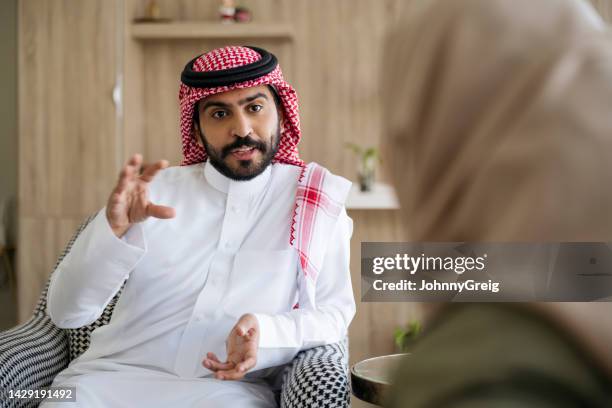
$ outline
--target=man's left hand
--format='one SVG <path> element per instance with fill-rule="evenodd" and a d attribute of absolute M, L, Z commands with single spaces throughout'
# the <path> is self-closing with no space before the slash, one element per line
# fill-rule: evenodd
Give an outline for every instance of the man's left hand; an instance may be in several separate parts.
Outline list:
<path fill-rule="evenodd" d="M 231 330 L 226 342 L 227 358 L 227 362 L 221 362 L 214 353 L 208 351 L 207 356 L 202 363 L 205 367 L 215 372 L 215 378 L 225 380 L 237 380 L 243 378 L 247 371 L 255 367 L 260 334 L 258 320 L 254 315 L 249 313 L 242 316 Z"/>

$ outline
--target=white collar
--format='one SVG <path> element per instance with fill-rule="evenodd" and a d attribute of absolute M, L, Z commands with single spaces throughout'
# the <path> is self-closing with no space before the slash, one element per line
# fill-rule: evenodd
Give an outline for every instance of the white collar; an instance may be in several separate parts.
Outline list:
<path fill-rule="evenodd" d="M 245 195 L 255 195 L 262 191 L 269 181 L 271 173 L 271 165 L 268 165 L 262 173 L 252 179 L 245 181 L 240 181 L 234 180 L 222 174 L 207 160 L 204 164 L 204 176 L 210 185 L 221 192 L 226 193 Z"/>

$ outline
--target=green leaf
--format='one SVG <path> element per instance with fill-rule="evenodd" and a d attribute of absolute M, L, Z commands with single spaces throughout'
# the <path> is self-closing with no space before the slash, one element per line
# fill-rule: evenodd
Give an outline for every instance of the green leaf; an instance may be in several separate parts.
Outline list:
<path fill-rule="evenodd" d="M 410 322 L 403 328 L 396 328 L 394 331 L 394 341 L 396 345 L 400 352 L 406 352 L 410 344 L 417 338 L 421 331 L 421 326 L 420 322 L 415 320 Z"/>
<path fill-rule="evenodd" d="M 400 328 L 396 328 L 394 334 L 394 340 L 395 344 L 401 352 L 402 348 L 403 350 L 403 346 L 404 338 L 406 333 Z"/>
<path fill-rule="evenodd" d="M 367 148 L 364 153 L 364 157 L 375 157 L 378 155 L 378 151 L 376 148 L 372 147 L 368 148 Z"/>
<path fill-rule="evenodd" d="M 358 145 L 354 143 L 348 142 L 344 145 L 348 148 L 352 150 L 355 154 L 360 155 L 362 154 L 363 149 Z"/>

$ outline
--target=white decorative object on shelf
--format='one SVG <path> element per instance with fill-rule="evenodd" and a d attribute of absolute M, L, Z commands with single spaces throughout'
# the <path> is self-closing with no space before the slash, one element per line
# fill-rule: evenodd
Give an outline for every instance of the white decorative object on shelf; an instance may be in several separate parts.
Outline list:
<path fill-rule="evenodd" d="M 372 191 L 366 192 L 362 192 L 359 187 L 359 183 L 353 183 L 346 204 L 346 209 L 399 209 L 399 203 L 394 188 L 390 185 L 378 182 L 374 184 Z"/>

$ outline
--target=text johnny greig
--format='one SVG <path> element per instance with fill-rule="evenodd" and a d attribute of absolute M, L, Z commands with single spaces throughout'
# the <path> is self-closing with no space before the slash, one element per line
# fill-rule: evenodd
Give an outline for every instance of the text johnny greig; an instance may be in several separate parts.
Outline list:
<path fill-rule="evenodd" d="M 451 271 L 459 275 L 467 271 L 485 271 L 487 255 L 472 257 L 441 257 L 420 255 L 415 257 L 407 254 L 397 254 L 392 257 L 375 257 L 372 261 L 372 273 L 380 275 L 389 270 L 400 271 L 405 271 L 412 275 L 421 272 Z M 458 282 L 441 282 L 435 279 L 431 281 L 421 280 L 420 284 L 411 280 L 403 279 L 399 281 L 388 282 L 378 279 L 373 282 L 373 288 L 378 291 L 383 290 L 434 291 L 480 291 L 499 292 L 499 283 L 489 279 L 487 282 L 476 281 L 472 279 Z"/>

